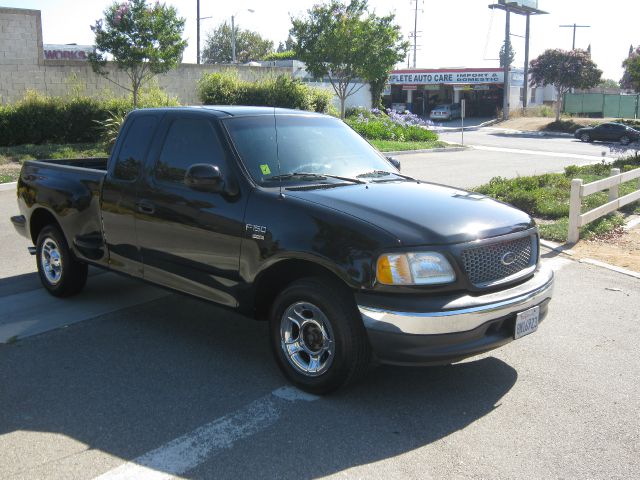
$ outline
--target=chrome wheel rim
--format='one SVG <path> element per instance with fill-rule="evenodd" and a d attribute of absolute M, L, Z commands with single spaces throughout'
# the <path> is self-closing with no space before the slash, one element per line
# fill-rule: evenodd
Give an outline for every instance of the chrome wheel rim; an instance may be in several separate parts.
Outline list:
<path fill-rule="evenodd" d="M 59 245 L 51 238 L 46 238 L 41 249 L 40 259 L 43 272 L 47 280 L 50 284 L 55 285 L 59 282 L 62 276 L 62 269 L 63 265 Z"/>
<path fill-rule="evenodd" d="M 308 302 L 296 302 L 287 308 L 281 318 L 280 328 L 281 348 L 287 360 L 294 369 L 306 376 L 315 377 L 322 375 L 331 367 L 335 354 L 335 341 L 331 326 L 325 314 L 316 306 Z"/>
<path fill-rule="evenodd" d="M 583 140 L 581 141 L 587 142 L 589 139 L 589 135 L 587 134 L 583 134 L 581 138 Z"/>

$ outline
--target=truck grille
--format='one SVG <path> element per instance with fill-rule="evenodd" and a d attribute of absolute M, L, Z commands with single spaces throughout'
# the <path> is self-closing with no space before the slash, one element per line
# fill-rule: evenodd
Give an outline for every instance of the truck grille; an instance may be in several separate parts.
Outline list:
<path fill-rule="evenodd" d="M 523 271 L 535 263 L 534 236 L 528 236 L 511 240 L 501 241 L 464 250 L 462 254 L 463 265 L 470 281 L 474 286 L 481 287 L 499 281 Z"/>

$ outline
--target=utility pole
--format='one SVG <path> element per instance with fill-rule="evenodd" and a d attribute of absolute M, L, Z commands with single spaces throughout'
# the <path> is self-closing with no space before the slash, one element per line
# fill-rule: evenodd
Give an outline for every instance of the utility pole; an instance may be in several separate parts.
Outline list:
<path fill-rule="evenodd" d="M 565 28 L 572 28 L 573 30 L 573 35 L 572 50 L 575 50 L 576 36 L 576 29 L 579 28 L 589 28 L 592 26 L 586 25 L 578 25 L 574 23 L 573 25 L 561 25 L 558 27 Z"/>
<path fill-rule="evenodd" d="M 418 8 L 418 4 L 419 0 L 415 0 L 414 26 L 414 38 L 413 59 L 413 67 L 415 70 L 416 66 L 416 62 L 417 54 L 416 56 L 417 48 L 417 30 Z"/>
<path fill-rule="evenodd" d="M 201 59 L 200 50 L 200 0 L 197 0 L 197 64 L 200 64 L 200 57 Z"/>
<path fill-rule="evenodd" d="M 504 61 L 503 71 L 504 79 L 503 111 L 503 120 L 509 120 L 509 114 L 510 74 L 510 66 L 508 61 Z M 510 44 L 510 11 L 509 6 L 507 3 L 505 6 L 506 17 L 505 30 L 505 53 L 507 53 L 507 48 Z"/>

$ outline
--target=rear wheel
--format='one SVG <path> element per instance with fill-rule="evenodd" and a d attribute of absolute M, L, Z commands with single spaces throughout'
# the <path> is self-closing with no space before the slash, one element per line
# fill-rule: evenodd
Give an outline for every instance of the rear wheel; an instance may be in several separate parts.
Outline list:
<path fill-rule="evenodd" d="M 42 283 L 49 293 L 58 297 L 66 297 L 79 293 L 83 288 L 86 282 L 88 270 L 87 265 L 78 261 L 68 247 L 66 240 L 58 228 L 50 225 L 43 228 L 38 237 L 36 254 L 38 271 Z"/>
<path fill-rule="evenodd" d="M 580 138 L 582 142 L 590 142 L 591 140 L 591 138 L 589 134 L 588 133 L 584 133 L 582 134 L 581 134 Z"/>
<path fill-rule="evenodd" d="M 631 141 L 629 137 L 630 136 L 625 135 L 621 137 L 620 142 L 620 143 L 624 145 L 628 145 Z"/>
<path fill-rule="evenodd" d="M 271 309 L 270 318 L 270 335 L 273 351 L 279 366 L 287 378 L 296 386 L 311 393 L 324 394 L 353 382 L 363 375 L 369 366 L 370 356 L 370 348 L 365 329 L 351 293 L 339 284 L 322 278 L 314 277 L 296 281 L 284 289 L 277 297 Z"/>

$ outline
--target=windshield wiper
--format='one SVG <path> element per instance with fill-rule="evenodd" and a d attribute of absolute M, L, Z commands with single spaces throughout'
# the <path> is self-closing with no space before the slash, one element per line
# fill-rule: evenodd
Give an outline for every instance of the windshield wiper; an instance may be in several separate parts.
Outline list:
<path fill-rule="evenodd" d="M 289 173 L 277 175 L 264 180 L 272 181 L 275 180 L 285 180 L 293 178 L 299 178 L 318 179 L 331 178 L 354 183 L 360 184 L 367 183 L 362 180 L 355 178 L 346 177 L 322 173 L 296 172 L 292 172 L 294 173 Z"/>
<path fill-rule="evenodd" d="M 373 178 L 384 177 L 392 175 L 408 180 L 415 181 L 415 179 L 411 177 L 395 172 L 389 172 L 381 170 L 374 170 L 374 171 L 363 173 L 356 176 L 359 178 Z M 387 181 L 386 179 L 381 181 Z"/>

